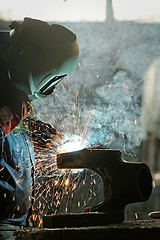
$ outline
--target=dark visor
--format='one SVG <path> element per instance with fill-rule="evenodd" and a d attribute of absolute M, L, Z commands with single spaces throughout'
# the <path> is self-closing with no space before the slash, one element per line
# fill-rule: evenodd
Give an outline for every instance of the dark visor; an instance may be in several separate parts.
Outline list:
<path fill-rule="evenodd" d="M 66 74 L 58 76 L 56 76 L 54 77 L 45 84 L 39 91 L 40 93 L 44 95 L 48 95 L 52 93 L 56 85 L 66 76 L 68 75 Z"/>

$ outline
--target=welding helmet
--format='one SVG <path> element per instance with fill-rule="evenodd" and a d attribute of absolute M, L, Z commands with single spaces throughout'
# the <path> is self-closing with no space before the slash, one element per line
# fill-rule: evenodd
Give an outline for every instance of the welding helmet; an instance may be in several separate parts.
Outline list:
<path fill-rule="evenodd" d="M 76 66 L 79 54 L 79 47 L 76 35 L 71 31 L 67 28 L 63 26 L 58 24 L 54 24 L 50 25 L 47 23 L 40 20 L 29 18 L 24 18 L 23 22 L 19 23 L 15 21 L 10 25 L 11 29 L 10 36 L 11 42 L 8 54 L 8 59 L 9 73 L 11 80 L 13 80 L 18 87 L 24 91 L 28 96 L 30 100 L 37 98 L 44 98 L 53 92 L 53 90 L 58 83 L 70 72 L 74 70 Z"/>

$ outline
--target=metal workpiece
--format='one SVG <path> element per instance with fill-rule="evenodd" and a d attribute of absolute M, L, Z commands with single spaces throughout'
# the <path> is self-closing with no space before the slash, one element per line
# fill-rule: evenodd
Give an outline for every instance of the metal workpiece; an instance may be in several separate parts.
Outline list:
<path fill-rule="evenodd" d="M 98 173 L 101 177 L 103 181 L 104 199 L 101 203 L 95 206 L 86 208 L 84 213 L 80 214 L 62 214 L 51 216 L 45 217 L 44 222 L 52 225 L 57 227 L 88 226 L 105 225 L 111 223 L 119 223 L 125 221 L 125 215 L 124 211 L 127 204 L 141 202 L 148 200 L 151 194 L 152 190 L 152 177 L 151 172 L 149 168 L 145 163 L 141 162 L 132 162 L 123 160 L 121 152 L 119 150 L 103 149 L 86 149 L 88 148 L 77 151 L 62 153 L 57 155 L 57 167 L 61 169 L 80 169 L 84 168 L 91 169 Z"/>
<path fill-rule="evenodd" d="M 149 168 L 145 163 L 139 162 L 132 162 L 123 160 L 121 152 L 119 150 L 103 149 L 87 149 L 87 148 L 78 151 L 63 153 L 57 155 L 57 168 L 71 169 L 86 168 L 91 169 L 98 173 L 102 178 L 104 186 L 104 194 L 105 198 L 103 204 L 101 202 L 101 206 L 97 206 L 96 210 L 101 212 L 107 209 L 108 204 L 118 204 L 125 205 L 131 203 L 139 202 L 148 200 L 151 194 L 152 188 L 152 179 L 151 172 Z M 95 209 L 94 206 L 91 210 Z M 110 193 L 107 192 L 110 191 Z"/>

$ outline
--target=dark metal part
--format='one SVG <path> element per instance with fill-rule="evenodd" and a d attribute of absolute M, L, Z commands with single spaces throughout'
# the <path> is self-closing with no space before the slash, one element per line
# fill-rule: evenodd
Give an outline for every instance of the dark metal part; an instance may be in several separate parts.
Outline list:
<path fill-rule="evenodd" d="M 140 202 L 148 200 L 151 194 L 152 190 L 152 177 L 151 172 L 149 168 L 145 163 L 139 162 L 132 162 L 123 160 L 121 156 L 121 152 L 117 150 L 103 149 L 85 149 L 77 151 L 59 154 L 57 156 L 57 164 L 58 168 L 71 169 L 86 168 L 91 169 L 98 173 L 102 178 L 104 186 L 104 201 L 97 205 L 85 210 L 89 213 L 75 214 L 63 214 L 51 216 L 45 216 L 49 218 L 43 219 L 46 227 L 47 223 L 52 222 L 52 227 L 62 227 L 85 226 L 105 225 L 111 223 L 118 223 L 123 222 L 125 217 L 124 210 L 126 205 L 132 203 Z"/>

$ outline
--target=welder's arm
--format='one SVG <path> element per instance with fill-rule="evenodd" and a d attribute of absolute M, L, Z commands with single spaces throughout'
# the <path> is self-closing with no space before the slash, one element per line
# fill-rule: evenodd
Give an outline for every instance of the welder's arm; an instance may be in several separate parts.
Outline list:
<path fill-rule="evenodd" d="M 29 129 L 29 133 L 31 137 L 36 149 L 49 149 L 52 145 L 52 148 L 59 144 L 60 139 L 61 141 L 61 137 L 60 135 L 52 125 L 41 121 L 39 120 L 35 120 L 32 118 L 30 119 L 29 120 L 28 125 Z"/>
<path fill-rule="evenodd" d="M 22 103 L 21 106 L 21 114 L 19 115 L 15 112 L 11 110 L 9 106 L 5 105 L 1 107 L 0 108 L 0 126 L 3 131 L 4 135 L 5 136 L 6 136 L 10 133 L 11 133 L 14 128 L 19 124 L 21 120 L 25 118 L 27 115 L 27 107 L 26 103 Z"/>
<path fill-rule="evenodd" d="M 3 131 L 5 136 L 12 132 L 13 129 L 20 123 L 22 119 L 26 118 L 30 114 L 31 109 L 31 105 L 29 101 L 28 96 L 21 90 L 12 85 L 8 85 L 3 85 L 1 89 L 0 98 L 0 126 Z"/>
<path fill-rule="evenodd" d="M 3 105 L 5 106 L 0 107 L 0 126 L 3 131 L 5 136 L 9 134 L 11 132 L 12 124 L 12 120 L 14 119 L 13 115 L 11 111 L 7 105 Z"/>

